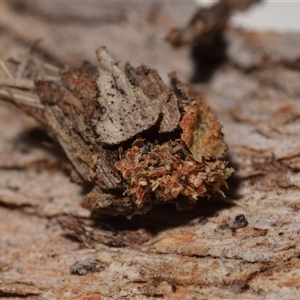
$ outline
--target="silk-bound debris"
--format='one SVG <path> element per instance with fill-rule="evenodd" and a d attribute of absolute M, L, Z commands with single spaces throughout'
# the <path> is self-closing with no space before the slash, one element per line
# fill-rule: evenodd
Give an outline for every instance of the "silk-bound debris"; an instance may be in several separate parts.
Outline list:
<path fill-rule="evenodd" d="M 226 185 L 226 180 L 233 172 L 232 168 L 228 168 L 225 158 L 227 147 L 224 143 L 220 125 L 215 115 L 191 87 L 181 82 L 173 71 L 170 75 L 172 88 L 166 86 L 156 71 L 144 65 L 136 68 L 127 63 L 122 69 L 105 47 L 97 49 L 98 67 L 86 63 L 79 69 L 71 71 L 62 70 L 51 76 L 42 75 L 45 71 L 38 73 L 33 79 L 35 88 L 28 88 L 32 96 L 31 101 L 17 101 L 18 97 L 13 97 L 13 92 L 18 93 L 17 88 L 3 97 L 12 101 L 22 109 L 33 116 L 45 126 L 50 136 L 60 144 L 69 159 L 90 190 L 84 198 L 83 206 L 100 213 L 121 214 L 130 217 L 135 214 L 143 214 L 155 205 L 173 201 L 179 210 L 192 207 L 202 197 L 210 197 L 216 193 L 223 195 L 222 187 Z"/>

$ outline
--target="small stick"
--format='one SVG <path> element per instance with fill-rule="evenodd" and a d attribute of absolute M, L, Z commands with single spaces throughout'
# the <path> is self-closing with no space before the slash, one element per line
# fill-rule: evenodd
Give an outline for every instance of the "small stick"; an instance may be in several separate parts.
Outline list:
<path fill-rule="evenodd" d="M 10 78 L 8 79 L 13 79 L 13 77 L 6 65 L 2 59 L 0 59 L 0 71 L 2 71 L 1 77 Z"/>
<path fill-rule="evenodd" d="M 26 79 L 5 78 L 1 78 L 0 76 L 0 86 L 5 86 L 22 89 L 26 89 L 29 90 L 34 88 L 34 83 L 32 80 Z"/>

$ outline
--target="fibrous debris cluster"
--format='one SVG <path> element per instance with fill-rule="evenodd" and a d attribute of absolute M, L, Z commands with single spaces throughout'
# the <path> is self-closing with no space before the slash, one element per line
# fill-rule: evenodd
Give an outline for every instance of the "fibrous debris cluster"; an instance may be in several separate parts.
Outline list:
<path fill-rule="evenodd" d="M 11 97 L 12 93 L 1 93 L 3 99 L 11 100 L 27 113 L 31 114 L 45 126 L 48 132 L 61 146 L 76 170 L 90 189 L 84 200 L 84 207 L 103 213 L 122 214 L 128 217 L 138 213 L 144 213 L 155 205 L 172 201 L 180 209 L 190 208 L 200 197 L 209 197 L 215 193 L 223 194 L 221 187 L 226 185 L 226 180 L 233 172 L 232 168 L 228 168 L 225 158 L 227 147 L 223 140 L 221 127 L 215 115 L 190 86 L 181 83 L 174 72 L 170 74 L 172 89 L 166 86 L 156 71 L 144 65 L 134 68 L 127 63 L 123 70 L 106 49 L 103 47 L 97 50 L 98 67 L 86 63 L 79 69 L 71 71 L 61 70 L 51 80 L 44 76 L 39 75 L 34 77 L 34 87 L 30 91 L 33 95 L 34 102 L 16 101 L 17 97 Z"/>

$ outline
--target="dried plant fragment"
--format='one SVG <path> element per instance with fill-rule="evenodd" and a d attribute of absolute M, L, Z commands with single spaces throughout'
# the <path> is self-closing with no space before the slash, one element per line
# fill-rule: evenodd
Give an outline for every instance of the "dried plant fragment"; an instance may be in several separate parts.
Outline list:
<path fill-rule="evenodd" d="M 177 126 L 180 119 L 180 113 L 178 107 L 178 101 L 173 91 L 167 88 L 158 74 L 156 70 L 151 69 L 146 66 L 141 66 L 137 68 L 133 68 L 127 63 L 125 67 L 125 71 L 131 83 L 134 85 L 141 87 L 143 91 L 152 102 L 151 106 L 154 105 L 158 105 L 163 116 L 160 122 L 159 127 L 159 132 L 170 132 L 174 130 Z"/>
<path fill-rule="evenodd" d="M 72 86 L 66 80 L 63 88 L 51 82 L 43 81 L 36 81 L 36 91 L 45 107 L 43 113 L 47 128 L 49 132 L 60 144 L 77 171 L 82 176 L 84 180 L 106 188 L 118 188 L 122 179 L 113 166 L 117 156 L 115 152 L 109 149 L 105 149 L 102 143 L 97 141 L 97 135 L 94 130 L 93 123 L 96 119 L 91 118 L 91 114 L 97 112 L 101 113 L 97 103 L 93 102 L 93 98 L 85 98 L 74 90 L 73 93 L 65 87 Z M 83 84 L 87 80 L 87 84 L 82 85 L 81 93 L 90 94 L 91 88 L 88 83 L 93 79 L 83 70 L 79 73 L 73 72 L 74 80 L 80 78 Z M 62 78 L 68 78 L 70 74 L 62 74 Z M 88 109 L 84 108 L 89 105 Z"/>
<path fill-rule="evenodd" d="M 237 1 L 227 0 L 221 0 L 210 7 L 201 7 L 195 14 L 192 18 L 188 25 L 184 28 L 174 28 L 168 33 L 167 40 L 175 47 L 180 47 L 186 45 L 192 44 L 194 46 L 198 45 L 207 46 L 215 44 L 216 39 L 218 39 L 225 29 L 228 21 L 230 17 L 236 10 L 243 11 L 247 9 L 252 5 L 262 0 Z"/>
<path fill-rule="evenodd" d="M 166 119 L 170 119 L 168 106 L 169 99 L 174 99 L 174 95 L 164 86 L 162 81 L 156 72 L 146 67 L 142 67 L 135 69 L 127 65 L 126 69 L 130 76 L 126 75 L 115 62 L 105 48 L 100 48 L 97 53 L 99 64 L 99 76 L 97 80 L 98 89 L 100 94 L 98 100 L 100 106 L 104 111 L 100 122 L 95 123 L 96 129 L 96 133 L 99 135 L 98 140 L 106 144 L 118 144 L 131 138 L 137 134 L 155 125 L 161 113 L 163 114 L 161 125 L 161 131 L 171 131 L 176 128 L 179 118 L 179 112 L 175 101 L 171 101 L 171 113 L 175 113 L 171 120 L 174 122 L 169 125 Z"/>
<path fill-rule="evenodd" d="M 209 197 L 216 192 L 224 196 L 222 189 L 233 170 L 227 167 L 225 156 L 227 148 L 223 140 L 221 129 L 216 117 L 206 104 L 202 101 L 192 88 L 180 82 L 174 73 L 171 74 L 173 89 L 168 88 L 163 82 L 157 72 L 144 65 L 134 68 L 127 63 L 123 70 L 104 47 L 97 50 L 98 68 L 86 62 L 81 69 L 70 71 L 61 70 L 53 80 L 48 78 L 35 80 L 35 90 L 28 85 L 27 94 L 35 92 L 38 96 L 31 95 L 39 104 L 36 108 L 31 103 L 19 102 L 7 92 L 3 98 L 13 102 L 26 112 L 32 115 L 44 125 L 49 133 L 61 146 L 77 171 L 92 190 L 85 196 L 84 207 L 101 213 L 122 214 L 128 217 L 138 213 L 144 213 L 155 205 L 172 201 L 181 209 L 189 208 L 201 197 Z M 2 96 L 7 86 L 0 90 Z"/>
<path fill-rule="evenodd" d="M 205 159 L 209 160 L 212 158 L 224 158 L 227 150 L 227 147 L 223 140 L 221 129 L 222 128 L 215 115 L 210 109 L 199 97 L 191 87 L 180 82 L 173 72 L 171 76 L 172 81 L 176 88 L 181 92 L 183 97 L 189 102 L 189 105 L 185 106 L 185 111 L 179 125 L 182 129 L 181 139 L 183 140 L 188 147 L 196 161 L 201 162 Z"/>
<path fill-rule="evenodd" d="M 135 141 L 134 146 L 126 151 L 126 153 L 119 162 L 116 163 L 116 168 L 121 171 L 123 176 L 129 183 L 125 195 L 132 197 L 136 205 L 140 207 L 146 203 L 151 201 L 162 202 L 171 201 L 180 197 L 180 201 L 176 203 L 179 208 L 189 207 L 198 200 L 198 197 L 209 196 L 216 192 L 224 195 L 220 188 L 227 183 L 225 179 L 231 174 L 232 170 L 226 168 L 226 162 L 219 160 L 212 162 L 199 162 L 195 160 L 181 140 L 170 141 L 159 144 L 150 144 L 140 139 Z M 219 174 L 221 169 L 224 174 Z"/>

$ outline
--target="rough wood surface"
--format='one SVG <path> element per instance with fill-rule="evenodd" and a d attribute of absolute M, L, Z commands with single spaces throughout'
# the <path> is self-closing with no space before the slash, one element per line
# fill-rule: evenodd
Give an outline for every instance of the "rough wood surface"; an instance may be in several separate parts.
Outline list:
<path fill-rule="evenodd" d="M 229 148 L 229 158 L 236 171 L 231 181 L 226 201 L 216 198 L 201 202 L 191 211 L 179 212 L 172 206 L 157 207 L 144 216 L 136 216 L 131 220 L 119 217 L 92 218 L 89 211 L 81 208 L 83 189 L 78 185 L 70 182 L 68 174 L 70 169 L 63 153 L 58 150 L 43 130 L 29 118 L 10 105 L 1 104 L 0 111 L 0 298 L 19 299 L 274 299 L 298 299 L 300 284 L 300 218 L 299 181 L 300 118 L 299 62 L 300 58 L 299 34 L 255 33 L 228 27 L 225 31 L 224 55 L 222 60 L 210 61 L 214 68 L 208 68 L 206 52 L 198 48 L 189 52 L 189 48 L 174 49 L 164 41 L 170 28 L 184 26 L 196 10 L 193 4 L 147 4 L 110 5 L 98 4 L 42 3 L 0 4 L 0 52 L 3 59 L 11 57 L 23 59 L 28 55 L 28 49 L 39 37 L 44 39 L 33 52 L 48 62 L 60 66 L 67 64 L 73 67 L 80 66 L 83 59 L 94 60 L 94 50 L 104 44 L 124 62 L 129 61 L 134 65 L 146 64 L 157 70 L 166 82 L 168 72 L 175 69 L 182 80 L 194 79 L 194 86 L 216 114 L 223 127 L 224 136 Z"/>

